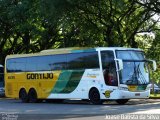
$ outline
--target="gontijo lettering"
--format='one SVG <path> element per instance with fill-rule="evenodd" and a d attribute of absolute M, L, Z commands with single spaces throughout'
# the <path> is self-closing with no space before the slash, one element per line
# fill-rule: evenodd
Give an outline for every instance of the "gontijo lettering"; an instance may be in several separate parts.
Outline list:
<path fill-rule="evenodd" d="M 53 79 L 53 73 L 28 73 L 27 75 L 27 79 Z"/>

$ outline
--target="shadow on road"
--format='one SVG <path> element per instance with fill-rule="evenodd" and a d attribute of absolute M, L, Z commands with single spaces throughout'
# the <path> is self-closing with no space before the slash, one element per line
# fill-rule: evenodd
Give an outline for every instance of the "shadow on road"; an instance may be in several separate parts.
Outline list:
<path fill-rule="evenodd" d="M 28 120 L 44 120 L 59 119 L 82 118 L 86 117 L 86 119 L 90 117 L 97 117 L 101 116 L 105 118 L 106 115 L 110 115 L 129 114 L 134 114 L 138 112 L 140 112 L 146 114 L 146 111 L 149 110 L 154 112 L 155 111 L 160 111 L 160 100 L 148 99 L 142 99 L 130 100 L 127 104 L 123 105 L 118 105 L 116 102 L 112 101 L 108 101 L 106 102 L 102 105 L 93 105 L 86 101 L 68 100 L 67 100 L 62 103 L 45 103 L 47 102 L 39 103 L 23 103 L 22 104 L 20 100 L 6 99 L 7 100 L 0 99 L 0 103 L 1 109 L 0 107 L 0 112 L 9 113 L 13 112 L 19 115 L 17 117 L 23 120 L 27 119 Z M 149 114 L 153 114 L 151 113 L 149 112 Z"/>

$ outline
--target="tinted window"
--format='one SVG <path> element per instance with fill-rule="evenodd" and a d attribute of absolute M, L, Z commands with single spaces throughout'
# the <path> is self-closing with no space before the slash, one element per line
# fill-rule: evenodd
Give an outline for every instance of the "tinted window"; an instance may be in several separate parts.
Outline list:
<path fill-rule="evenodd" d="M 145 60 L 144 55 L 142 51 L 136 51 L 122 50 L 117 50 L 116 52 L 117 58 L 125 60 L 144 60 L 144 58 Z"/>
<path fill-rule="evenodd" d="M 66 69 L 67 62 L 65 53 L 64 55 L 55 55 L 51 56 L 50 63 L 49 61 L 51 68 L 51 70 L 62 70 Z"/>
<path fill-rule="evenodd" d="M 21 72 L 25 72 L 25 67 L 26 59 L 24 58 L 19 58 L 18 60 L 17 58 L 16 65 L 16 71 Z"/>
<path fill-rule="evenodd" d="M 7 71 L 8 72 L 14 72 L 14 64 L 13 59 L 8 59 L 6 63 Z"/>
<path fill-rule="evenodd" d="M 67 67 L 69 69 L 80 69 L 95 68 L 99 68 L 98 52 L 88 52 L 84 53 L 78 53 L 68 54 L 67 57 L 67 64 L 68 62 Z"/>
<path fill-rule="evenodd" d="M 70 69 L 78 69 L 76 68 L 82 69 L 84 66 L 83 58 L 83 54 L 79 53 L 78 54 L 76 53 L 72 54 L 68 54 L 67 57 L 67 68 Z"/>
<path fill-rule="evenodd" d="M 98 56 L 98 52 L 94 52 L 90 53 L 85 53 L 84 58 L 84 68 L 99 68 L 99 61 Z"/>
<path fill-rule="evenodd" d="M 24 58 L 18 58 L 14 59 L 11 59 L 7 60 L 7 71 L 10 72 L 24 72 L 25 71 L 25 67 L 26 59 Z"/>
<path fill-rule="evenodd" d="M 114 59 L 114 55 L 113 51 L 101 51 L 101 55 L 102 65 L 104 78 L 105 82 L 107 85 L 116 86 L 118 85 L 117 73 L 116 72 L 116 67 Z"/>
<path fill-rule="evenodd" d="M 37 61 L 37 65 L 34 67 L 38 68 L 35 70 L 40 71 L 50 71 L 51 69 L 51 56 L 39 56 L 41 57 L 36 57 Z"/>
<path fill-rule="evenodd" d="M 101 54 L 102 66 L 103 69 L 107 66 L 113 62 L 114 62 L 114 55 L 113 51 L 101 51 Z"/>
<path fill-rule="evenodd" d="M 8 59 L 7 62 L 7 72 L 21 72 L 28 71 L 26 72 L 41 71 L 59 70 L 72 69 L 80 69 L 95 68 L 99 68 L 98 52 L 89 52 L 87 53 L 80 53 L 66 54 L 58 55 L 42 56 L 28 57 L 24 58 L 20 58 Z"/>
<path fill-rule="evenodd" d="M 66 58 L 65 56 L 67 55 L 56 55 L 52 56 L 38 56 L 32 57 L 20 58 L 8 59 L 7 62 L 7 72 L 22 72 L 26 71 L 28 72 L 39 71 L 43 71 L 58 70 L 62 70 L 66 68 Z"/>
<path fill-rule="evenodd" d="M 38 70 L 37 69 L 38 63 L 38 61 L 39 63 L 38 58 L 41 59 L 38 57 L 27 57 L 26 60 L 26 71 L 30 72 Z"/>
<path fill-rule="evenodd" d="M 26 72 L 27 71 L 43 71 L 58 70 L 62 70 L 66 68 L 66 59 L 65 55 L 54 55 L 50 56 L 43 56 L 33 57 L 27 58 Z"/>

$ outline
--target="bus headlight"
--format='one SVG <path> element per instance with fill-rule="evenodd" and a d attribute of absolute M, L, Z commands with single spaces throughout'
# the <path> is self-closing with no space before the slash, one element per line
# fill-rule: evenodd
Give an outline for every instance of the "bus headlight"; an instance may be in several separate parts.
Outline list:
<path fill-rule="evenodd" d="M 126 87 L 119 87 L 119 90 L 123 90 L 128 91 L 128 88 Z"/>

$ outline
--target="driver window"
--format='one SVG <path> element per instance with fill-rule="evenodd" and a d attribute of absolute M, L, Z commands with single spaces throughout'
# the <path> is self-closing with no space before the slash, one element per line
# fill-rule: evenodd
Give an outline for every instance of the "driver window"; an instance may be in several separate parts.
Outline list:
<path fill-rule="evenodd" d="M 118 82 L 117 78 L 116 67 L 114 59 L 114 55 L 113 51 L 101 51 L 102 66 L 103 70 L 104 79 L 106 84 L 109 85 L 114 86 L 118 86 Z"/>

